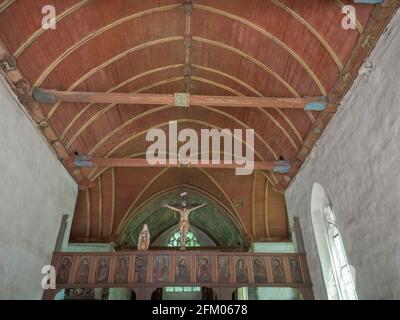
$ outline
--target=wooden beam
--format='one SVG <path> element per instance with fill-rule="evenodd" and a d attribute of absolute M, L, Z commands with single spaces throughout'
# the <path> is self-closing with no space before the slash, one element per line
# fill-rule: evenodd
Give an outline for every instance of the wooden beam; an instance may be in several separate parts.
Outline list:
<path fill-rule="evenodd" d="M 36 88 L 33 92 L 33 96 L 36 101 L 40 103 L 48 103 L 53 104 L 57 102 L 91 103 L 124 104 L 157 105 L 171 105 L 181 107 L 188 107 L 189 105 L 198 106 L 204 105 L 218 107 L 264 108 L 299 109 L 322 111 L 327 107 L 327 100 L 323 97 L 288 98 L 266 97 L 248 97 L 192 95 L 183 93 L 169 94 L 144 94 L 122 93 L 83 92 L 65 91 L 60 91 L 49 89 L 40 89 Z"/>
<path fill-rule="evenodd" d="M 228 107 L 262 108 L 285 108 L 300 109 L 304 109 L 307 104 L 322 100 L 319 98 L 282 98 L 260 97 L 251 97 L 209 96 L 204 96 L 194 95 L 190 97 L 190 105 L 200 105 Z"/>
<path fill-rule="evenodd" d="M 207 168 L 230 169 L 234 169 L 244 167 L 234 163 L 231 164 L 227 163 L 214 164 L 212 163 L 191 163 L 187 165 L 180 163 L 169 163 L 166 158 L 162 163 L 150 164 L 147 159 L 139 158 L 93 158 L 82 156 L 76 156 L 75 158 L 71 158 L 64 161 L 65 165 L 69 167 L 125 167 L 142 168 L 146 167 L 181 168 Z M 253 165 L 255 170 L 260 170 L 273 171 L 277 173 L 285 173 L 282 171 L 288 171 L 291 167 L 289 162 L 285 161 L 256 161 L 252 162 L 247 162 L 247 166 Z"/>

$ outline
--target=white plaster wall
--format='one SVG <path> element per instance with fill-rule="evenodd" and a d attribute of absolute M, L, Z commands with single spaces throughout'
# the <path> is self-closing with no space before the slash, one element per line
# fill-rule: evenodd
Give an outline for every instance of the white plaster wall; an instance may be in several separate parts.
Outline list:
<path fill-rule="evenodd" d="M 37 129 L 33 125 L 19 105 L 14 95 L 10 93 L 3 80 L 0 83 L 0 299 L 41 299 L 42 295 L 41 280 L 43 276 L 41 272 L 42 266 L 50 263 L 60 227 L 62 214 L 69 214 L 69 225 L 71 222 L 77 194 L 77 186 L 57 158 Z"/>
<path fill-rule="evenodd" d="M 311 222 L 310 209 L 311 192 L 313 183 L 318 182 L 324 187 L 331 199 L 343 238 L 349 261 L 355 267 L 357 291 L 360 299 L 400 299 L 400 12 L 398 11 L 365 65 L 352 88 L 346 96 L 340 108 L 294 181 L 285 194 L 290 218 L 296 215 L 300 217 L 312 280 L 313 280 L 316 298 L 327 299 L 324 286 Z M 372 71 L 368 76 L 367 67 L 372 63 Z"/>

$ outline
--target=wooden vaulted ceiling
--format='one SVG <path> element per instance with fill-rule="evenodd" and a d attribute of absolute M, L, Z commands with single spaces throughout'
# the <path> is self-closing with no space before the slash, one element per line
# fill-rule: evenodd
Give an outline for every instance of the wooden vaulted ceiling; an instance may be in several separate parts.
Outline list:
<path fill-rule="evenodd" d="M 376 31 L 371 17 L 378 12 L 376 6 L 355 4 L 351 1 L 247 0 L 197 0 L 183 6 L 183 0 L 145 1 L 107 0 L 3 0 L 0 4 L 0 36 L 6 49 L 29 86 L 72 91 L 154 93 L 188 92 L 192 94 L 242 96 L 290 97 L 327 96 L 333 104 L 338 103 L 355 74 L 354 66 L 366 55 L 370 47 L 360 44 L 366 38 L 365 29 Z M 72 103 L 57 103 L 52 105 L 41 104 L 40 110 L 44 115 L 39 123 L 62 159 L 76 153 L 100 157 L 142 157 L 148 145 L 144 138 L 147 130 L 152 127 L 166 128 L 169 120 L 178 120 L 179 128 L 254 128 L 256 160 L 272 161 L 281 158 L 297 161 L 297 170 L 333 113 L 285 109 L 194 107 L 182 109 L 169 106 L 111 105 Z M 235 176 L 233 170 L 136 168 L 95 168 L 70 171 L 77 181 L 90 180 L 94 185 L 79 193 L 71 236 L 72 241 L 107 241 L 116 237 L 120 227 L 139 205 L 155 194 L 177 186 L 187 185 L 214 195 L 234 213 L 250 239 L 287 237 L 287 224 L 282 197 L 276 191 L 283 191 L 295 174 L 282 175 L 257 171 L 251 176 Z M 55 31 L 41 29 L 42 7 L 49 4 L 55 5 L 58 19 Z M 347 4 L 355 5 L 357 14 L 357 29 L 345 31 L 341 26 L 343 15 L 340 8 Z"/>

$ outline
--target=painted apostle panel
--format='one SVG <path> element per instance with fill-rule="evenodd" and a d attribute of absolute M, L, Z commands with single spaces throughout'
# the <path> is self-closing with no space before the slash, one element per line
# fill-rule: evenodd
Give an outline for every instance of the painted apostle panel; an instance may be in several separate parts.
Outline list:
<path fill-rule="evenodd" d="M 83 284 L 88 283 L 89 277 L 91 258 L 92 257 L 86 257 L 84 256 L 79 259 L 78 264 L 77 270 L 75 276 L 75 283 L 81 283 Z"/>
<path fill-rule="evenodd" d="M 230 263 L 230 257 L 228 256 L 219 256 L 217 260 L 218 262 L 218 282 L 221 283 L 227 283 L 231 282 L 231 278 Z"/>
<path fill-rule="evenodd" d="M 207 256 L 197 256 L 196 259 L 196 281 L 200 283 L 211 283 L 212 281 L 212 261 L 211 257 Z"/>
<path fill-rule="evenodd" d="M 124 283 L 128 282 L 129 267 L 130 261 L 130 257 L 128 256 L 117 256 L 116 258 L 116 262 L 114 278 L 114 282 L 117 283 Z"/>
<path fill-rule="evenodd" d="M 191 256 L 186 256 L 180 255 L 175 257 L 175 282 L 178 283 L 190 283 L 191 281 Z"/>
<path fill-rule="evenodd" d="M 168 259 L 171 257 L 164 255 L 156 255 L 158 256 L 154 256 L 153 265 L 153 282 L 165 282 L 169 281 L 170 260 Z"/>
<path fill-rule="evenodd" d="M 235 274 L 236 282 L 239 283 L 245 283 L 249 282 L 248 272 L 247 257 L 235 257 Z"/>
<path fill-rule="evenodd" d="M 145 255 L 138 255 L 135 260 L 134 278 L 134 282 L 137 283 L 146 283 L 147 281 L 147 256 Z"/>

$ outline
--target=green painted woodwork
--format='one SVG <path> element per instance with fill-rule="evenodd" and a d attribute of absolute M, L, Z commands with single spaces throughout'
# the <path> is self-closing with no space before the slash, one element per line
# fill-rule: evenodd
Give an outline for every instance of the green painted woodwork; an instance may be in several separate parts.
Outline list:
<path fill-rule="evenodd" d="M 174 225 L 178 226 L 179 220 L 179 214 L 169 209 L 163 207 L 163 204 L 169 204 L 175 206 L 179 206 L 181 202 L 181 192 L 187 192 L 188 206 L 193 206 L 204 202 L 208 205 L 191 213 L 189 218 L 190 224 L 202 231 L 213 240 L 216 245 L 226 247 L 243 245 L 243 237 L 241 232 L 225 208 L 216 201 L 204 194 L 196 190 L 186 187 L 182 187 L 170 191 L 166 193 L 153 198 L 143 204 L 137 212 L 129 220 L 122 233 L 120 244 L 136 247 L 137 245 L 138 237 L 144 223 L 148 225 L 152 242 Z"/>

